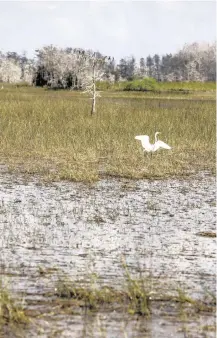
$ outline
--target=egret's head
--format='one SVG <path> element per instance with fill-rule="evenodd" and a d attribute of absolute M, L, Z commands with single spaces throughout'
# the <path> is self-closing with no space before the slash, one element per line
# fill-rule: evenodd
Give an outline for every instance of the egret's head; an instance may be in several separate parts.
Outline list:
<path fill-rule="evenodd" d="M 158 139 L 157 135 L 161 133 L 160 132 L 156 132 L 155 135 L 155 141 L 156 143 Z"/>

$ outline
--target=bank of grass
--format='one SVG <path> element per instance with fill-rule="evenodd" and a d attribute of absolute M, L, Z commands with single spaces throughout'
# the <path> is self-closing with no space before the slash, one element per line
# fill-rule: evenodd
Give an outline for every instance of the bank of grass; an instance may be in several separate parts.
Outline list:
<path fill-rule="evenodd" d="M 160 85 L 160 89 L 165 90 L 176 90 L 180 91 L 180 90 L 199 91 L 215 91 L 216 89 L 216 83 L 214 82 L 161 82 Z"/>
<path fill-rule="evenodd" d="M 132 93 L 103 93 L 97 104 L 97 112 L 95 116 L 90 117 L 90 99 L 78 92 L 60 91 L 52 91 L 39 88 L 16 88 L 8 87 L 0 91 L 0 163 L 7 165 L 8 170 L 34 174 L 41 174 L 52 180 L 63 179 L 78 181 L 93 181 L 105 176 L 124 177 L 138 179 L 187 175 L 202 170 L 214 171 L 215 165 L 215 100 L 210 100 L 183 98 L 179 99 L 166 96 L 150 97 L 149 93 L 136 95 Z M 161 131 L 160 138 L 173 147 L 171 151 L 162 150 L 152 156 L 144 156 L 140 143 L 134 139 L 135 135 L 144 134 L 150 135 L 152 142 L 155 131 Z"/>
<path fill-rule="evenodd" d="M 143 79 L 139 79 L 131 81 L 124 81 L 113 83 L 106 81 L 102 81 L 97 83 L 98 90 L 127 91 L 147 91 L 160 93 L 171 92 L 171 93 L 176 92 L 188 94 L 193 93 L 197 91 L 201 92 L 214 91 L 216 90 L 216 82 L 158 82 L 152 78 L 145 78 Z"/>

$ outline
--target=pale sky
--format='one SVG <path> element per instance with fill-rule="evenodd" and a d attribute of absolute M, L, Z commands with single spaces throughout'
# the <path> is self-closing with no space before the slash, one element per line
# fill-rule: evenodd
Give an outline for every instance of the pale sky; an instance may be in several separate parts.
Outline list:
<path fill-rule="evenodd" d="M 149 55 L 173 53 L 182 48 L 185 43 L 202 42 L 213 42 L 216 38 L 216 1 L 210 1 L 114 1 L 20 1 L 0 1 L 0 48 L 3 52 L 12 51 L 20 52 L 27 51 L 27 55 L 31 57 L 34 55 L 34 50 L 48 44 L 52 44 L 59 47 L 71 47 L 97 50 L 103 54 L 115 57 L 117 62 L 123 57 L 134 55 L 138 59 Z"/>

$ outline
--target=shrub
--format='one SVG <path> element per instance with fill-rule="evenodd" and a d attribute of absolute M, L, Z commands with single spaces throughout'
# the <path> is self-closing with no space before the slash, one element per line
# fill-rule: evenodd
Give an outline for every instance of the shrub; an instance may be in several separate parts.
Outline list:
<path fill-rule="evenodd" d="M 125 86 L 123 90 L 128 91 L 150 91 L 157 90 L 158 88 L 158 84 L 156 80 L 152 78 L 146 78 L 139 80 L 135 80 L 128 82 Z"/>

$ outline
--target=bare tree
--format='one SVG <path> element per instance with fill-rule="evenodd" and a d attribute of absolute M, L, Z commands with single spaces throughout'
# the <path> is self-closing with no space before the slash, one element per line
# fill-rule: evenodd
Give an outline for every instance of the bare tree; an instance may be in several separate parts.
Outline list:
<path fill-rule="evenodd" d="M 102 56 L 98 53 L 90 51 L 79 50 L 78 53 L 79 58 L 81 62 L 80 63 L 80 70 L 79 74 L 81 78 L 81 86 L 83 90 L 83 93 L 87 93 L 92 97 L 90 98 L 92 101 L 91 110 L 90 114 L 92 115 L 96 113 L 96 97 L 100 97 L 100 93 L 97 89 L 96 84 L 97 81 L 101 81 L 105 78 L 106 74 L 104 66 L 106 62 L 106 61 L 110 61 L 110 57 Z"/>

